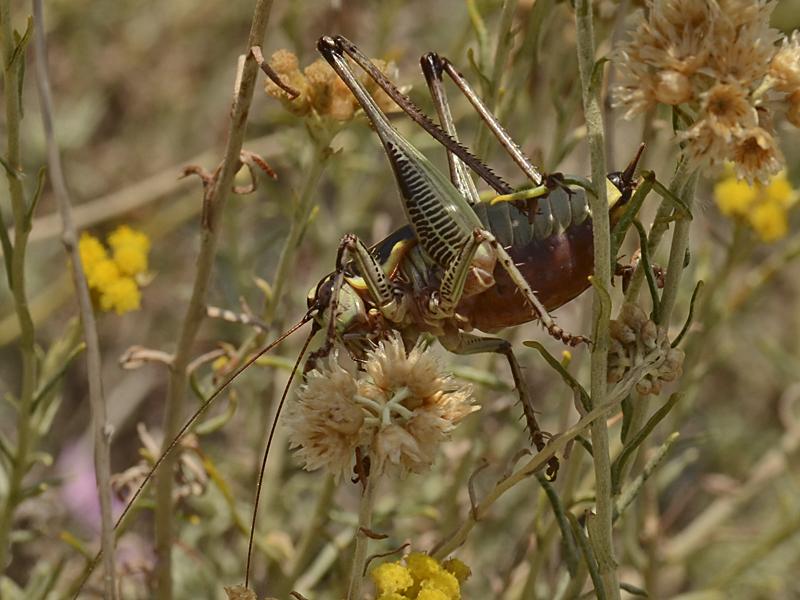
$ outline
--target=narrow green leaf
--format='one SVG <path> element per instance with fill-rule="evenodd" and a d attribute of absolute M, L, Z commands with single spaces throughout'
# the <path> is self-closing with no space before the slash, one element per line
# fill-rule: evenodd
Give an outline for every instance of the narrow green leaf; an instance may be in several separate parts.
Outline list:
<path fill-rule="evenodd" d="M 11 267 L 13 254 L 14 250 L 4 222 L 0 221 L 0 246 L 2 246 L 3 257 L 5 268 L 6 278 L 10 289 L 12 286 L 12 277 L 11 275 L 12 271 Z M 5 160 L 2 165 L 6 166 Z"/>
<path fill-rule="evenodd" d="M 243 533 L 249 533 L 249 524 L 241 516 L 238 512 L 236 506 L 235 496 L 227 482 L 209 457 L 203 456 L 203 465 L 210 478 L 218 488 L 222 494 L 229 509 L 233 520 L 239 530 Z"/>
<path fill-rule="evenodd" d="M 235 393 L 230 393 L 225 411 L 198 424 L 194 430 L 197 435 L 205 435 L 217 431 L 227 424 L 236 413 L 238 405 L 237 397 Z"/>
<path fill-rule="evenodd" d="M 4 458 L 6 463 L 10 466 L 14 464 L 14 455 L 12 451 L 11 446 L 8 440 L 4 434 L 0 431 L 0 457 Z"/>
<path fill-rule="evenodd" d="M 684 395 L 676 392 L 670 396 L 668 400 L 655 412 L 645 424 L 630 440 L 623 448 L 619 455 L 612 465 L 612 490 L 614 495 L 619 494 L 622 486 L 620 479 L 620 475 L 625 465 L 633 453 L 672 409 L 675 405 Z"/>
<path fill-rule="evenodd" d="M 590 77 L 590 84 L 589 91 L 590 95 L 597 94 L 603 84 L 604 65 L 611 60 L 607 57 L 602 57 L 597 60 L 594 63 Z"/>
<path fill-rule="evenodd" d="M 647 196 L 652 189 L 656 177 L 652 171 L 648 171 L 642 174 L 642 180 L 637 187 L 624 212 L 615 226 L 611 234 L 611 251 L 612 269 L 616 260 L 620 248 L 625 238 L 627 231 L 637 216 Z"/>
<path fill-rule="evenodd" d="M 25 231 L 30 232 L 32 228 L 32 223 L 35 212 L 43 192 L 46 175 L 46 167 L 41 167 L 37 174 L 37 183 L 30 204 L 26 213 L 25 224 Z"/>
<path fill-rule="evenodd" d="M 692 323 L 694 315 L 695 304 L 698 297 L 703 288 L 704 284 L 703 280 L 699 280 L 696 285 L 692 294 L 687 319 L 679 334 L 674 340 L 671 345 L 672 348 L 677 347 L 689 329 Z"/>
<path fill-rule="evenodd" d="M 592 548 L 582 526 L 580 524 L 574 514 L 568 512 L 566 513 L 571 525 L 588 570 L 595 590 L 597 600 L 606 600 L 606 595 L 602 579 L 599 573 L 597 561 Z M 587 513 L 587 521 L 589 516 Z"/>
<path fill-rule="evenodd" d="M 653 274 L 652 267 L 649 256 L 649 241 L 643 225 L 638 220 L 634 220 L 633 223 L 638 233 L 640 240 L 640 247 L 642 268 L 650 291 L 653 308 L 652 313 L 652 320 L 658 323 L 660 316 L 660 300 L 656 283 Z"/>
<path fill-rule="evenodd" d="M 32 412 L 37 412 L 40 408 L 42 402 L 60 381 L 73 360 L 85 349 L 85 343 L 81 342 L 75 346 L 58 366 L 56 371 L 50 374 L 48 378 L 41 384 L 34 397 L 32 404 Z"/>
<path fill-rule="evenodd" d="M 667 437 L 662 445 L 658 447 L 645 464 L 642 471 L 624 491 L 619 496 L 614 505 L 613 519 L 615 523 L 637 496 L 645 482 L 653 473 L 663 460 L 671 447 L 674 443 L 680 437 L 678 432 L 674 432 Z"/>
<path fill-rule="evenodd" d="M 673 204 L 675 209 L 681 214 L 679 218 L 692 220 L 693 216 L 691 210 L 684 200 L 670 190 L 656 179 L 653 179 L 653 189 L 665 200 Z"/>
<path fill-rule="evenodd" d="M 648 598 L 649 596 L 647 592 L 643 589 L 628 583 L 622 582 L 620 584 L 620 589 L 629 593 L 632 595 L 642 597 Z"/>
<path fill-rule="evenodd" d="M 523 345 L 537 350 L 551 367 L 558 372 L 564 381 L 572 390 L 580 395 L 581 403 L 585 410 L 591 410 L 591 400 L 589 395 L 584 388 L 544 346 L 540 343 L 536 341 L 524 341 Z"/>
<path fill-rule="evenodd" d="M 28 16 L 26 24 L 26 28 L 21 36 L 17 31 L 14 31 L 14 36 L 16 44 L 13 50 L 6 68 L 10 69 L 23 54 L 30 40 L 33 30 L 34 25 L 33 16 Z"/>
<path fill-rule="evenodd" d="M 82 541 L 69 531 L 64 530 L 59 535 L 61 541 L 71 547 L 88 560 L 92 560 L 94 555 L 94 554 Z"/>
<path fill-rule="evenodd" d="M 564 557 L 568 571 L 571 576 L 575 575 L 578 569 L 579 557 L 575 537 L 566 514 L 566 511 L 556 490 L 546 478 L 544 474 L 537 472 L 536 477 L 545 492 L 554 514 L 562 536 L 562 544 L 564 551 Z"/>

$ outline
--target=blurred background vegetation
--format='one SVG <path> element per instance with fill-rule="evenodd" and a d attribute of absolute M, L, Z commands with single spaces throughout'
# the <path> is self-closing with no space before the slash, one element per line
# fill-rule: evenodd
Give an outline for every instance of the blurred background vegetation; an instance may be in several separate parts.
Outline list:
<path fill-rule="evenodd" d="M 694 279 L 707 281 L 688 343 L 682 399 L 654 439 L 678 430 L 682 435 L 619 528 L 621 579 L 665 598 L 714 585 L 730 598 L 800 598 L 800 481 L 797 468 L 800 384 L 799 215 L 793 214 L 788 238 L 767 246 L 746 233 L 733 244 L 735 223 L 720 214 L 712 200 L 713 177 L 702 181 L 695 206 L 690 263 L 676 313 L 685 316 Z M 171 352 L 190 291 L 197 248 L 202 191 L 197 178 L 177 180 L 183 166 L 196 163 L 212 171 L 221 157 L 237 62 L 245 42 L 253 3 L 242 0 L 187 2 L 53 0 L 45 5 L 56 124 L 79 227 L 101 237 L 123 223 L 149 234 L 151 282 L 144 288 L 139 312 L 99 315 L 104 384 L 114 429 L 112 467 L 119 474 L 139 462 L 139 422 L 158 440 L 167 376 L 162 364 L 124 371 L 116 360 L 133 344 Z M 567 2 L 521 1 L 513 19 L 514 40 L 508 65 L 493 73 L 492 60 L 500 1 L 311 1 L 275 2 L 264 53 L 287 47 L 304 66 L 316 59 L 315 41 L 323 34 L 344 33 L 370 56 L 392 61 L 415 101 L 431 112 L 417 61 L 429 49 L 449 57 L 486 93 L 496 89 L 500 117 L 530 156 L 547 171 L 588 174 L 588 153 L 583 137 L 571 8 Z M 222 587 L 242 580 L 257 463 L 274 407 L 302 340 L 297 337 L 245 374 L 207 420 L 236 411 L 223 425 L 198 438 L 203 493 L 179 502 L 180 537 L 174 548 L 177 598 L 222 598 Z M 69 364 L 52 399 L 54 409 L 41 424 L 42 461 L 29 477 L 47 484 L 20 507 L 15 528 L 19 533 L 1 589 L 3 598 L 31 598 L 47 587 L 55 599 L 68 591 L 97 547 L 97 517 L 84 363 L 80 358 Z M 457 430 L 432 473 L 385 484 L 378 499 L 375 529 L 390 536 L 372 545 L 378 553 L 406 543 L 425 551 L 463 519 L 469 508 L 466 482 L 482 458 L 491 465 L 474 482 L 478 494 L 494 484 L 526 441 L 504 362 L 441 354 L 454 371 L 477 382 L 482 409 Z M 259 315 L 271 301 L 268 293 L 298 198 L 315 158 L 305 123 L 262 92 L 259 83 L 244 148 L 261 153 L 278 174 L 276 182 L 262 177 L 256 193 L 230 198 L 208 303 L 239 311 L 241 297 Z M 279 438 L 266 475 L 254 579 L 270 596 L 288 597 L 288 583 L 311 599 L 342 598 L 354 529 L 358 487 L 344 483 L 333 489 L 322 474 L 302 472 Z M 377 140 L 361 118 L 340 131 L 313 197 L 314 206 L 270 326 L 271 336 L 303 315 L 307 290 L 333 268 L 337 243 L 345 231 L 376 241 L 404 222 L 392 175 Z M 457 554 L 474 572 L 464 589 L 464 598 L 551 598 L 563 571 L 556 528 L 539 484 L 533 478 L 501 499 Z M 47 349 L 77 313 L 49 187 L 34 219 L 27 274 L 38 344 Z M 628 123 L 609 108 L 609 165 L 621 169 L 644 138 L 649 144 L 642 163 L 668 181 L 676 153 L 668 114 Z M 150 598 L 148 574 L 152 566 L 152 518 L 145 506 L 121 538 L 118 561 L 124 598 Z M 571 393 L 534 352 L 518 346 L 546 431 L 558 432 L 573 421 Z M 18 389 L 18 328 L 7 286 L 0 289 L 0 389 Z M 33 76 L 24 87 L 23 154 L 25 172 L 32 175 L 46 160 Z M 622 36 L 637 2 L 598 1 L 597 32 L 600 55 Z M 202 328 L 196 353 L 240 345 L 254 334 L 245 326 L 209 319 Z M 588 335 L 589 294 L 558 310 L 560 325 Z M 417 147 L 444 166 L 444 152 L 420 130 L 398 115 L 396 125 Z M 790 181 L 800 188 L 800 147 L 796 129 L 781 130 Z M 786 32 L 800 26 L 800 1 L 782 0 L 774 12 L 774 26 Z M 464 141 L 474 140 L 479 121 L 460 97 L 452 106 Z M 522 180 L 494 145 L 483 155 L 511 182 Z M 196 371 L 196 388 L 207 393 L 218 374 L 207 364 Z M 506 333 L 515 341 L 544 338 L 539 326 L 528 325 Z M 577 348 L 571 369 L 580 378 L 588 375 L 588 352 Z M 13 411 L 0 403 L 0 429 L 13 440 Z M 469 8 L 483 16 L 487 39 L 481 44 Z M 576 489 L 592 489 L 588 459 Z M 15 3 L 15 26 L 22 29 L 28 6 Z M 723 517 L 697 530 L 711 508 Z M 542 342 L 557 356 L 564 349 L 548 338 Z M 82 593 L 100 596 L 97 578 Z M 619 423 L 610 430 L 618 449 Z"/>

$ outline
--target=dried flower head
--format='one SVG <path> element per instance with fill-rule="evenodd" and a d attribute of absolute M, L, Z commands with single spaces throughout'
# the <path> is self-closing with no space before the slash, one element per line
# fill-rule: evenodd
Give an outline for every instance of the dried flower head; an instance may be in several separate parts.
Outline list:
<path fill-rule="evenodd" d="M 207 488 L 209 477 L 202 463 L 198 458 L 199 448 L 197 437 L 191 434 L 182 439 L 179 446 L 177 465 L 175 471 L 175 478 L 176 484 L 173 489 L 173 501 L 177 502 L 192 496 L 201 496 Z M 161 452 L 160 446 L 151 435 L 144 424 L 138 423 L 137 430 L 142 446 L 140 454 L 144 457 L 139 463 L 120 473 L 112 476 L 111 481 L 112 490 L 121 499 L 126 499 L 139 488 Z"/>
<path fill-rule="evenodd" d="M 268 79 L 265 88 L 267 94 L 280 100 L 289 111 L 300 116 L 305 116 L 311 113 L 340 122 L 351 120 L 359 107 L 358 102 L 344 83 L 325 60 L 317 59 L 301 72 L 297 56 L 283 48 L 272 55 L 270 65 L 286 84 L 298 91 L 300 96 L 293 98 L 272 81 Z M 373 96 L 379 107 L 385 112 L 396 112 L 400 108 L 364 74 L 361 80 Z M 393 72 L 394 66 L 383 61 L 373 61 L 382 72 L 389 74 Z"/>
<path fill-rule="evenodd" d="M 660 328 L 635 304 L 627 303 L 622 306 L 618 319 L 610 321 L 610 346 L 608 358 L 608 381 L 612 383 L 620 382 L 631 372 L 641 370 L 635 385 L 638 392 L 643 395 L 660 393 L 663 382 L 673 381 L 681 375 L 684 354 L 682 350 L 670 347 L 665 328 Z"/>
<path fill-rule="evenodd" d="M 773 242 L 785 237 L 788 231 L 788 211 L 797 203 L 798 193 L 792 187 L 785 172 L 781 171 L 766 184 L 758 182 L 752 185 L 736 179 L 732 172 L 714 186 L 714 197 L 719 210 L 724 214 L 746 224 L 765 242 Z"/>
<path fill-rule="evenodd" d="M 340 476 L 348 472 L 357 447 L 371 458 L 371 473 L 394 471 L 402 474 L 422 471 L 431 465 L 439 445 L 463 417 L 477 409 L 471 403 L 470 387 L 457 384 L 451 376 L 443 371 L 437 359 L 419 343 L 406 353 L 402 339 L 395 334 L 366 355 L 365 372 L 355 374 L 341 367 L 335 355 L 312 372 L 298 393 L 298 401 L 287 414 L 286 421 L 290 431 L 290 444 L 296 448 L 307 469 L 324 468 Z"/>
<path fill-rule="evenodd" d="M 792 94 L 800 91 L 800 31 L 796 31 L 788 38 L 784 38 L 781 46 L 773 56 L 769 66 L 769 73 L 774 80 L 775 88 L 788 94 Z"/>
<path fill-rule="evenodd" d="M 376 600 L 457 600 L 461 598 L 460 586 L 471 574 L 469 567 L 459 560 L 454 558 L 441 562 L 423 553 L 412 552 L 404 560 L 383 563 L 372 569 L 370 573 L 378 593 Z"/>
<path fill-rule="evenodd" d="M 686 107 L 681 113 L 688 122 L 679 136 L 694 162 L 708 165 L 722 161 L 734 161 L 738 176 L 749 181 L 766 180 L 781 168 L 784 159 L 776 146 L 771 114 L 782 106 L 791 122 L 800 122 L 799 97 L 791 95 L 800 88 L 800 36 L 796 33 L 780 46 L 776 45 L 782 34 L 769 26 L 769 19 L 775 3 L 770 0 L 648 0 L 644 15 L 629 39 L 617 48 L 621 84 L 614 91 L 616 104 L 626 107 L 628 118 L 660 104 Z"/>
<path fill-rule="evenodd" d="M 286 414 L 286 423 L 290 431 L 290 445 L 298 448 L 298 454 L 308 470 L 323 468 L 338 475 L 349 472 L 356 447 L 366 443 L 368 434 L 364 427 L 365 414 L 354 400 L 358 392 L 358 382 L 353 374 L 340 366 L 336 355 L 331 355 L 328 360 L 310 373 L 299 392 L 297 401 Z"/>

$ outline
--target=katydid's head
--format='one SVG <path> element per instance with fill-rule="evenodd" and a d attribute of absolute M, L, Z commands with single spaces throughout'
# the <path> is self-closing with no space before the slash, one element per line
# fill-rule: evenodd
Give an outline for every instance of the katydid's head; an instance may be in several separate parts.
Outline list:
<path fill-rule="evenodd" d="M 636 181 L 634 177 L 636 168 L 645 148 L 645 144 L 641 143 L 634 157 L 623 172 L 618 171 L 612 172 L 607 175 L 607 191 L 609 208 L 615 209 L 626 205 L 636 187 Z"/>
<path fill-rule="evenodd" d="M 338 301 L 336 309 L 336 320 L 335 329 L 338 334 L 342 334 L 365 322 L 366 309 L 363 301 L 357 290 L 355 289 L 344 280 L 338 293 Z M 330 274 L 319 282 L 317 286 L 309 291 L 307 298 L 308 309 L 314 312 L 314 320 L 321 329 L 327 327 L 330 319 L 331 305 L 334 288 L 334 274 Z"/>

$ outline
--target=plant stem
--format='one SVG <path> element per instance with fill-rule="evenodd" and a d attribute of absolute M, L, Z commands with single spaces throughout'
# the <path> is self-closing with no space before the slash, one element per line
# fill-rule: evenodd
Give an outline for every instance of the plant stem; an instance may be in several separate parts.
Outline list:
<path fill-rule="evenodd" d="M 264 314 L 264 320 L 271 325 L 274 319 L 276 309 L 282 298 L 284 287 L 288 280 L 290 271 L 295 262 L 295 258 L 308 222 L 314 204 L 315 192 L 332 152 L 329 144 L 333 136 L 333 131 L 328 135 L 313 136 L 313 143 L 314 148 L 299 198 L 293 209 L 289 233 L 280 253 L 278 264 L 272 286 L 272 294 Z"/>
<path fill-rule="evenodd" d="M 594 263 L 594 279 L 602 289 L 609 290 L 611 285 L 610 226 L 606 194 L 606 175 L 604 130 L 600 92 L 601 71 L 596 74 L 595 49 L 591 0 L 577 0 L 575 4 L 578 60 L 584 110 L 592 167 L 592 181 L 597 195 L 590 195 L 593 223 Z M 595 488 L 597 517 L 591 530 L 593 544 L 606 597 L 613 600 L 619 598 L 619 583 L 615 563 L 612 530 L 613 506 L 608 430 L 604 419 L 596 419 L 591 426 L 595 480 Z M 593 405 L 598 406 L 605 401 L 607 390 L 607 359 L 609 344 L 609 329 L 610 305 L 606 307 L 600 293 L 596 289 L 593 304 L 594 331 L 591 358 L 591 396 Z"/>
<path fill-rule="evenodd" d="M 20 123 L 21 119 L 19 100 L 20 65 L 24 59 L 24 50 L 13 60 L 15 43 L 11 22 L 10 0 L 0 0 L 0 34 L 2 41 L 4 96 L 6 116 L 5 122 L 7 145 L 6 162 L 10 171 L 7 175 L 7 179 L 14 222 L 14 237 L 13 250 L 10 257 L 5 257 L 10 268 L 8 273 L 15 311 L 20 328 L 20 346 L 22 358 L 21 388 L 18 402 L 16 451 L 8 483 L 8 493 L 0 513 L 0 573 L 7 567 L 11 541 L 10 537 L 15 511 L 22 499 L 22 481 L 28 469 L 35 436 L 31 421 L 32 404 L 37 381 L 35 347 L 35 332 L 27 301 L 25 278 L 25 259 L 28 236 L 30 229 L 30 218 L 21 179 Z"/>
<path fill-rule="evenodd" d="M 660 325 L 669 326 L 670 319 L 677 295 L 680 281 L 684 268 L 684 261 L 689 239 L 691 220 L 687 219 L 682 219 L 676 222 L 671 245 L 665 282 L 661 297 L 660 308 Z M 686 205 L 691 209 L 692 207 L 697 176 L 695 173 L 689 179 L 683 190 L 681 197 Z"/>
<path fill-rule="evenodd" d="M 653 257 L 665 233 L 669 227 L 669 218 L 675 208 L 672 203 L 666 199 L 662 199 L 648 235 L 648 256 Z M 669 186 L 669 191 L 676 195 L 681 195 L 689 174 L 688 159 L 683 155 L 677 164 L 675 173 Z M 644 279 L 644 273 L 643 266 L 640 262 L 635 271 L 626 294 L 626 301 L 636 303 Z"/>
<path fill-rule="evenodd" d="M 192 357 L 192 348 L 206 309 L 206 296 L 219 238 L 220 220 L 234 177 L 240 166 L 240 154 L 244 139 L 248 115 L 253 96 L 259 66 L 250 52 L 251 48 L 262 44 L 273 2 L 269 0 L 257 0 L 254 12 L 238 89 L 234 98 L 224 157 L 214 181 L 204 196 L 200 250 L 197 261 L 197 268 L 190 301 L 181 326 L 177 347 L 171 367 L 164 419 L 164 441 L 161 452 L 166 450 L 180 425 L 187 388 L 187 367 Z M 173 539 L 173 508 L 172 504 L 173 474 L 176 457 L 174 453 L 165 462 L 157 476 L 156 489 L 156 538 L 158 597 L 163 600 L 172 600 L 172 574 L 171 551 Z"/>
<path fill-rule="evenodd" d="M 95 317 L 90 294 L 79 252 L 77 234 L 72 215 L 70 198 L 63 172 L 59 150 L 55 136 L 53 121 L 52 96 L 48 73 L 43 0 L 33 0 L 33 9 L 35 24 L 36 64 L 36 77 L 40 100 L 42 119 L 47 145 L 48 164 L 53 188 L 62 223 L 62 242 L 69 259 L 71 275 L 77 296 L 86 347 L 87 375 L 94 444 L 95 473 L 101 514 L 101 551 L 104 563 L 104 597 L 112 600 L 116 598 L 114 545 L 115 541 L 113 526 L 111 490 L 110 426 L 108 422 L 101 375 L 101 355 Z"/>
<path fill-rule="evenodd" d="M 362 600 L 362 593 L 363 573 L 366 561 L 369 537 L 365 534 L 364 530 L 370 530 L 375 497 L 375 489 L 377 485 L 378 476 L 372 475 L 367 478 L 367 482 L 360 501 L 358 527 L 355 537 L 355 547 L 348 591 L 347 600 Z"/>

